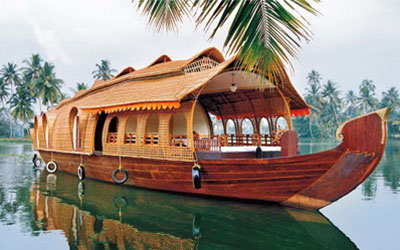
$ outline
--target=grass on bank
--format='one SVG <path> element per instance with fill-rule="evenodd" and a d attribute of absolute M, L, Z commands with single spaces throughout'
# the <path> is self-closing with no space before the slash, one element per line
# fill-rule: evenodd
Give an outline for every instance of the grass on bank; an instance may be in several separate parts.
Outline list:
<path fill-rule="evenodd" d="M 0 138 L 0 144 L 30 144 L 32 143 L 32 140 L 29 138 Z"/>

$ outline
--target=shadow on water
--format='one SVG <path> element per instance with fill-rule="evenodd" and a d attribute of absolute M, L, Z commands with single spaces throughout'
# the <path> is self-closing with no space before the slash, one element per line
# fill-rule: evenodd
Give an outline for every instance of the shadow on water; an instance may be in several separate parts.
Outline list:
<path fill-rule="evenodd" d="M 34 205 L 34 224 L 42 230 L 63 230 L 71 249 L 85 248 L 94 249 L 279 249 L 357 249 L 348 237 L 347 237 L 319 212 L 305 211 L 274 206 L 247 204 L 235 202 L 205 199 L 124 187 L 85 179 L 82 183 L 74 176 L 59 173 L 51 174 L 42 173 L 31 189 L 31 200 Z"/>

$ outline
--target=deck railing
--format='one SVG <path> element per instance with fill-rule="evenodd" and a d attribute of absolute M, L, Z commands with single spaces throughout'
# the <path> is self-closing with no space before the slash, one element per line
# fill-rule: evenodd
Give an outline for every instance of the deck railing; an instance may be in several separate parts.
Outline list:
<path fill-rule="evenodd" d="M 222 137 L 218 136 L 219 137 L 211 138 L 199 138 L 194 140 L 195 149 L 198 151 L 221 151 L 221 147 L 223 144 Z"/>
<path fill-rule="evenodd" d="M 185 135 L 179 134 L 181 135 L 170 135 L 170 146 L 178 146 L 182 147 L 183 146 L 187 146 L 187 136 Z"/>
<path fill-rule="evenodd" d="M 137 133 L 127 133 L 126 132 L 125 137 L 124 143 L 127 144 L 136 144 L 136 139 L 137 141 L 136 134 Z"/>
<path fill-rule="evenodd" d="M 257 134 L 236 135 L 234 134 L 224 134 L 222 135 L 217 135 L 212 137 L 202 138 L 195 138 L 194 143 L 196 150 L 201 151 L 221 151 L 221 146 L 280 146 L 280 138 L 273 135 L 263 134 L 265 135 Z"/>
<path fill-rule="evenodd" d="M 144 140 L 144 144 L 149 145 L 158 145 L 159 143 L 159 137 L 158 133 L 149 133 L 145 135 Z"/>
<path fill-rule="evenodd" d="M 107 138 L 107 143 L 114 144 L 117 142 L 117 132 L 109 132 Z"/>

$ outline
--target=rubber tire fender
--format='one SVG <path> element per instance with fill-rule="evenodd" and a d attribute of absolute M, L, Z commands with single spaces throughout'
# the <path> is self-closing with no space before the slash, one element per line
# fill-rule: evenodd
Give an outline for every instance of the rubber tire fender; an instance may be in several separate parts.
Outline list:
<path fill-rule="evenodd" d="M 79 165 L 77 169 L 77 175 L 79 180 L 81 180 L 85 179 L 85 168 L 81 165 Z"/>
<path fill-rule="evenodd" d="M 40 167 L 42 163 L 41 159 L 36 155 L 38 154 L 34 154 L 32 161 L 35 168 L 39 168 Z"/>
<path fill-rule="evenodd" d="M 115 169 L 112 174 L 112 179 L 113 179 L 115 183 L 120 184 L 121 184 L 125 183 L 128 179 L 128 171 L 122 168 L 120 169 Z M 120 179 L 119 178 L 118 180 L 116 176 L 119 171 L 120 171 L 124 174 L 124 178 Z"/>
<path fill-rule="evenodd" d="M 51 173 L 55 173 L 57 171 L 58 167 L 57 163 L 53 161 L 51 161 L 46 164 L 46 168 L 47 172 Z M 55 167 L 52 169 L 48 166 L 52 165 Z"/>

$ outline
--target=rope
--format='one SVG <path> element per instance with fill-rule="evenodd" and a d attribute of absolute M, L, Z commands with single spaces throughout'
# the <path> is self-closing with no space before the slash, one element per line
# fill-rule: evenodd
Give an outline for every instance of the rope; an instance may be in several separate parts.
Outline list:
<path fill-rule="evenodd" d="M 119 171 L 123 170 L 122 169 L 121 159 L 121 155 L 119 155 Z"/>
<path fill-rule="evenodd" d="M 83 155 L 80 155 L 80 165 L 83 166 L 84 166 L 83 163 Z"/>

